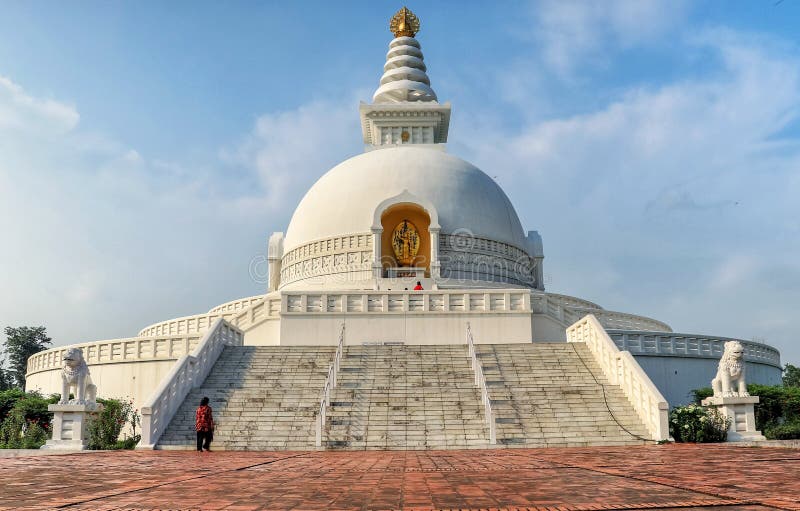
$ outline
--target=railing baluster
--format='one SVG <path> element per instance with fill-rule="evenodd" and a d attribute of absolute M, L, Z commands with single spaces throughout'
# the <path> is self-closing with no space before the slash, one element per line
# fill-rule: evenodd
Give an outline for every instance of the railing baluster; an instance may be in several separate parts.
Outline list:
<path fill-rule="evenodd" d="M 315 445 L 320 448 L 322 444 L 322 434 L 326 419 L 327 407 L 330 406 L 330 395 L 332 390 L 336 385 L 336 379 L 340 366 L 340 362 L 343 355 L 345 328 L 345 324 L 342 322 L 339 339 L 333 361 L 330 366 L 328 373 L 322 392 L 319 409 L 315 426 Z"/>
<path fill-rule="evenodd" d="M 496 444 L 496 427 L 491 404 L 491 400 L 489 396 L 488 389 L 481 365 L 478 361 L 470 325 L 468 321 L 466 328 L 466 339 L 468 350 L 468 355 L 471 360 L 471 364 L 475 374 L 475 385 L 480 387 L 481 393 L 481 397 L 484 407 L 485 419 L 487 423 L 489 432 L 489 444 Z"/>

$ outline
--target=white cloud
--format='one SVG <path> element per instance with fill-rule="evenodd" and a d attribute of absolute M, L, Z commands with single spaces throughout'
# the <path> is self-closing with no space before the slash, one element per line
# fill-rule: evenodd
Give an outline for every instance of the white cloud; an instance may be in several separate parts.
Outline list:
<path fill-rule="evenodd" d="M 617 47 L 626 48 L 656 39 L 673 29 L 686 13 L 686 2 L 679 0 L 608 0 L 601 2 L 592 2 L 580 0 L 547 0 L 534 4 L 533 11 L 536 21 L 532 33 L 542 43 L 544 60 L 555 70 L 563 75 L 571 75 L 579 66 L 608 59 L 609 49 Z"/>
<path fill-rule="evenodd" d="M 53 132 L 60 133 L 69 131 L 76 127 L 79 121 L 80 117 L 75 107 L 52 99 L 35 97 L 29 94 L 20 86 L 8 78 L 0 75 L 0 134 L 4 133 L 8 134 L 21 131 Z"/>
<path fill-rule="evenodd" d="M 355 98 L 339 102 L 316 101 L 292 110 L 262 115 L 258 118 L 252 131 L 239 146 L 223 151 L 223 159 L 257 171 L 266 206 L 273 211 L 291 211 L 311 184 L 326 171 L 347 157 L 355 155 L 362 146 Z"/>
<path fill-rule="evenodd" d="M 711 276 L 710 285 L 715 291 L 720 291 L 725 292 L 743 288 L 745 284 L 751 281 L 753 276 L 758 268 L 758 260 L 752 256 L 741 254 L 736 254 L 724 259 Z"/>
<path fill-rule="evenodd" d="M 800 288 L 784 284 L 788 276 L 800 274 L 800 265 L 788 255 L 800 252 L 797 221 L 800 216 L 800 202 L 796 198 L 800 176 L 800 143 L 783 132 L 800 118 L 800 56 L 796 51 L 757 37 L 717 29 L 674 44 L 709 55 L 706 75 L 657 87 L 642 87 L 627 91 L 615 101 L 593 112 L 525 124 L 518 132 L 470 133 L 468 139 L 485 141 L 472 149 L 471 159 L 497 178 L 518 208 L 525 227 L 542 231 L 546 253 L 545 272 L 552 276 L 551 290 L 584 296 L 609 307 L 653 316 L 672 324 L 676 329 L 732 336 L 763 337 L 785 348 L 791 360 L 800 358 L 800 350 L 789 346 L 792 332 L 776 327 L 775 315 L 794 316 L 793 304 L 800 303 Z M 618 272 L 619 277 L 609 281 L 605 276 Z"/>
<path fill-rule="evenodd" d="M 64 102 L 37 97 L 10 80 L 1 79 L 0 86 L 0 231 L 3 235 L 3 248 L 0 252 L 0 319 L 4 325 L 44 324 L 58 344 L 134 334 L 143 325 L 163 317 L 196 312 L 219 301 L 250 293 L 257 287 L 247 277 L 247 260 L 258 253 L 270 227 L 263 217 L 242 215 L 220 191 L 214 175 L 196 168 L 194 172 L 166 172 L 167 162 L 153 163 L 137 151 L 101 134 L 80 131 L 78 111 Z M 232 255 L 227 243 L 245 252 Z"/>
<path fill-rule="evenodd" d="M 5 120 L 0 126 L 0 225 L 4 249 L 0 251 L 0 319 L 4 325 L 44 324 L 58 344 L 132 335 L 151 322 L 201 311 L 226 300 L 261 292 L 264 286 L 251 280 L 248 271 L 250 260 L 264 251 L 271 230 L 284 230 L 299 196 L 327 169 L 361 149 L 356 101 L 317 101 L 293 110 L 261 116 L 241 142 L 222 152 L 225 158 L 200 166 L 174 161 L 154 160 L 101 133 L 85 132 L 78 127 L 79 113 L 64 102 L 40 98 L 7 79 L 0 83 L 0 112 Z"/>

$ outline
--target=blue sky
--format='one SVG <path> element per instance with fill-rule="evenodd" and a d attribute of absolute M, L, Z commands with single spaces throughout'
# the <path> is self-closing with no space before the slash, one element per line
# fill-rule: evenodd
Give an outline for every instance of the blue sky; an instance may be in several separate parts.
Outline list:
<path fill-rule="evenodd" d="M 162 319 L 199 312 L 230 299 L 261 292 L 263 285 L 249 278 L 248 263 L 263 252 L 270 232 L 284 230 L 301 195 L 327 168 L 361 151 L 357 104 L 369 100 L 378 83 L 389 40 L 388 19 L 402 5 L 389 2 L 20 2 L 4 1 L 0 25 L 0 325 L 45 324 L 58 344 L 134 335 L 140 327 Z M 434 90 L 453 105 L 449 150 L 478 165 L 502 185 L 517 208 L 524 226 L 543 234 L 547 289 L 591 299 L 610 309 L 649 315 L 670 323 L 676 331 L 761 339 L 781 349 L 786 362 L 800 363 L 794 324 L 800 296 L 800 56 L 797 31 L 800 3 L 792 1 L 703 2 L 643 1 L 439 2 L 409 4 L 423 22 L 419 35 Z"/>

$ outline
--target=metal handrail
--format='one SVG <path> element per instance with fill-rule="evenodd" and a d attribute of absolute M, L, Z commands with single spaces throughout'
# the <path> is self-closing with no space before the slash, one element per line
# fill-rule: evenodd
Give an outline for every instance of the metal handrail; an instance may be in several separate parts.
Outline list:
<path fill-rule="evenodd" d="M 496 444 L 496 424 L 485 378 L 482 367 L 477 358 L 474 341 L 469 322 L 467 322 L 466 331 L 466 340 L 468 348 L 468 354 L 471 360 L 472 368 L 475 374 L 475 385 L 480 387 L 482 400 L 485 414 L 485 419 L 488 425 L 489 435 L 489 443 L 493 445 Z"/>
<path fill-rule="evenodd" d="M 319 448 L 322 444 L 322 433 L 326 420 L 327 407 L 330 406 L 330 396 L 331 392 L 336 386 L 336 382 L 337 374 L 339 370 L 343 353 L 345 329 L 345 324 L 342 322 L 336 353 L 335 351 L 334 359 L 329 368 L 327 377 L 323 387 L 317 416 L 316 425 L 315 445 Z"/>

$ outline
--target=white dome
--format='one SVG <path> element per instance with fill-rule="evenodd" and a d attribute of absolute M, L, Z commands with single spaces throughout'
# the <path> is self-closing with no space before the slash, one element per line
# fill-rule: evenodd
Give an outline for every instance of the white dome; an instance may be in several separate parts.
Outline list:
<path fill-rule="evenodd" d="M 438 213 L 442 233 L 469 231 L 477 237 L 505 242 L 525 249 L 525 237 L 518 217 L 506 194 L 490 177 L 473 165 L 442 150 L 428 147 L 409 146 L 373 150 L 349 159 L 333 168 L 319 179 L 306 194 L 296 209 L 287 230 L 284 245 L 287 252 L 308 242 L 341 235 L 370 232 L 376 207 L 383 201 L 406 191 L 430 202 Z"/>

